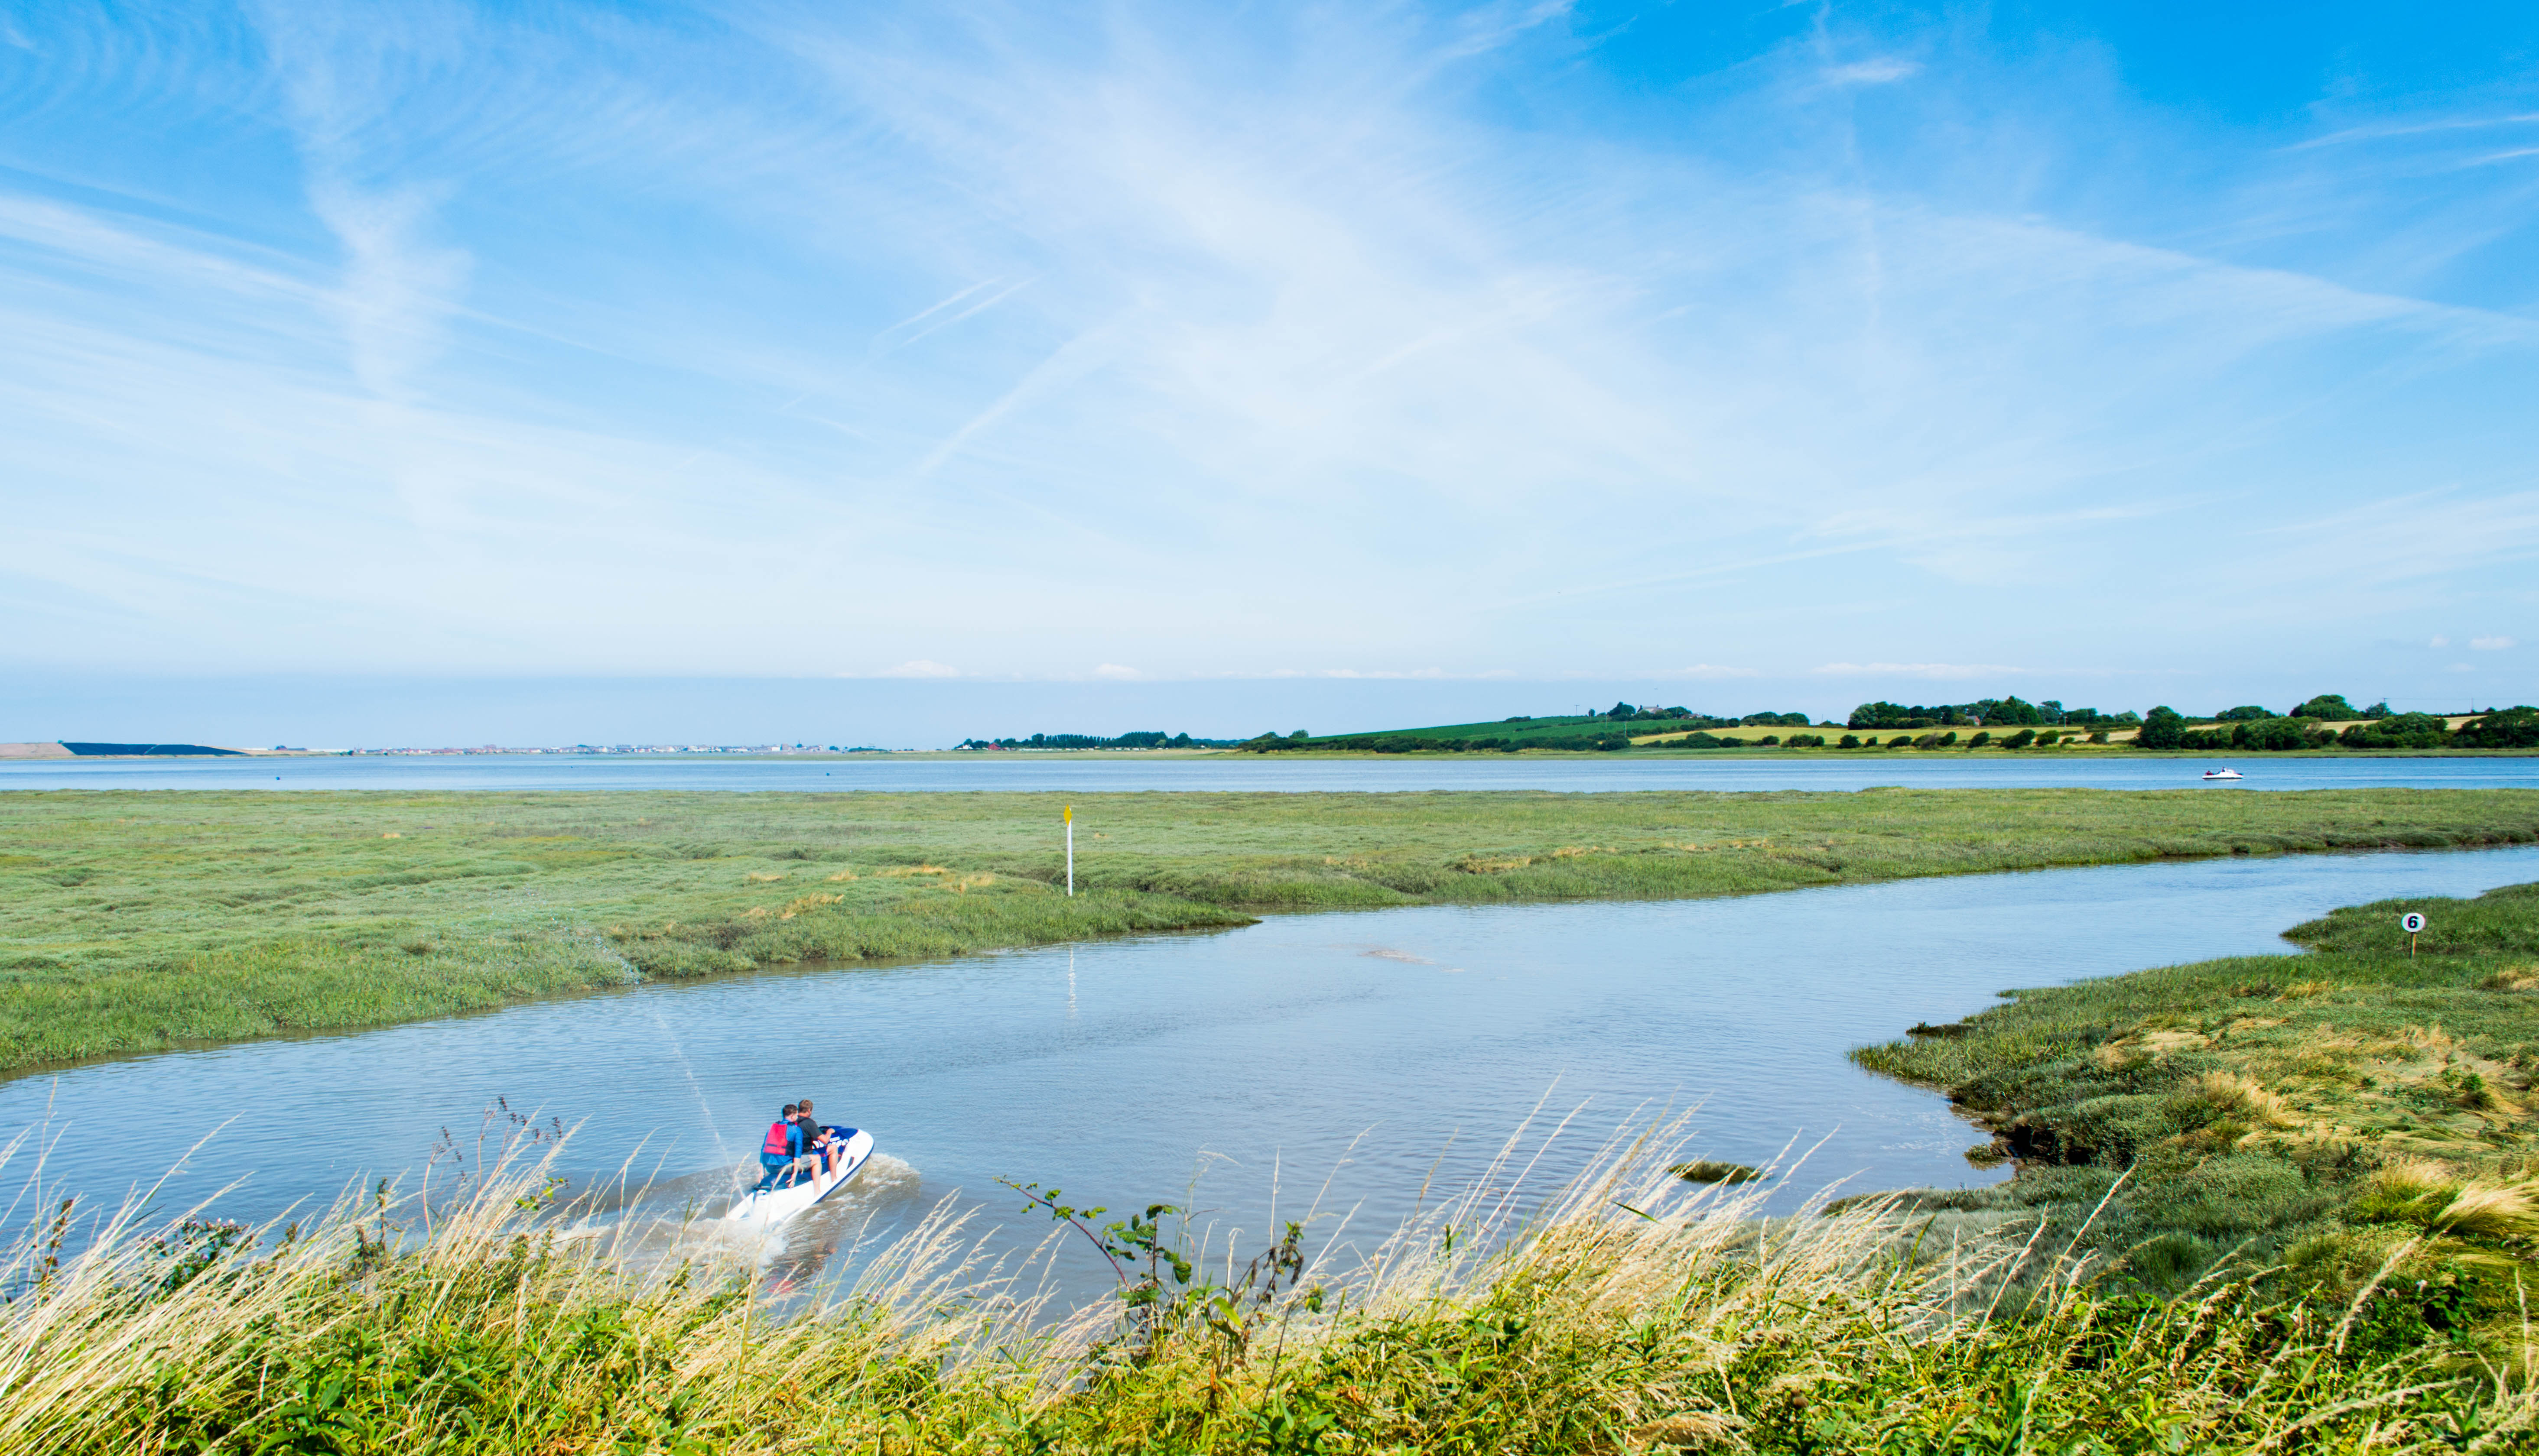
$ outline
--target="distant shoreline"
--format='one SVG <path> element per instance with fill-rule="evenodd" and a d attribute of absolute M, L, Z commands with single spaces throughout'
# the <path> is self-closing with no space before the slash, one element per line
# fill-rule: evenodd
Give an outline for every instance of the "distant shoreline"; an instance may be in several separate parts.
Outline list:
<path fill-rule="evenodd" d="M 772 752 L 621 753 L 561 750 L 426 750 L 408 751 L 235 750 L 223 755 L 83 755 L 15 752 L 59 745 L 0 744 L 0 762 L 42 762 L 52 766 L 82 763 L 215 762 L 232 760 L 398 759 L 563 759 L 618 761 L 630 760 L 687 764 L 709 762 L 929 761 L 990 761 L 998 760 L 1236 759 L 1264 761 L 1426 759 L 1612 760 L 1623 761 L 1802 759 L 1844 760 L 1939 756 L 2022 762 L 2064 758 L 2186 760 L 2256 762 L 2295 759 L 2500 759 L 2539 757 L 2539 749 L 2309 749 L 2277 751 L 2149 750 L 2126 744 L 2067 744 L 2045 749 L 1971 748 L 1961 745 L 1931 748 L 1752 746 L 1716 749 L 1638 748 L 1608 752 L 1556 749 L 1390 753 L 1353 749 L 1301 749 L 1272 754 L 1247 754 L 1234 749 L 1025 749 L 990 751 L 941 749 Z"/>

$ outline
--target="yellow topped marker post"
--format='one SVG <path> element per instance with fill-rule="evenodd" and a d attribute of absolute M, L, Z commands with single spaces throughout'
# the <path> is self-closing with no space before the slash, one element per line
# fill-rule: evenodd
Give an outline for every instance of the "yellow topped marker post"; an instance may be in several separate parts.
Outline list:
<path fill-rule="evenodd" d="M 1066 881 L 1066 893 L 1070 898 L 1073 893 L 1073 857 L 1072 809 L 1069 805 L 1064 807 L 1063 814 L 1065 829 Z"/>

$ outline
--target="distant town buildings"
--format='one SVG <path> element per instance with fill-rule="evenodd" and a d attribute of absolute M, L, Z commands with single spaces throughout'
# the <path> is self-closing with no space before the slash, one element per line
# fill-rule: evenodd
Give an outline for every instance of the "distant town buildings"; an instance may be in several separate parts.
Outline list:
<path fill-rule="evenodd" d="M 348 756 L 591 755 L 753 755 L 872 754 L 891 752 L 873 747 L 848 747 L 799 744 L 728 745 L 617 744 L 600 746 L 578 744 L 569 746 L 514 747 L 491 745 L 462 748 L 356 748 L 343 751 Z"/>

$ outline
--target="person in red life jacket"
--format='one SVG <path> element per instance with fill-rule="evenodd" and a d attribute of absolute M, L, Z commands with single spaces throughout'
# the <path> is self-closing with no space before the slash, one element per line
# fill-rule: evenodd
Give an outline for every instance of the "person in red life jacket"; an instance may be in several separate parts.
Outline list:
<path fill-rule="evenodd" d="M 843 1156 L 845 1149 L 844 1140 L 832 1137 L 816 1118 L 811 1099 L 803 1098 L 797 1105 L 797 1121 L 802 1140 L 802 1152 L 813 1156 L 815 1169 L 835 1173 L 837 1159 Z"/>
<path fill-rule="evenodd" d="M 777 1179 L 793 1165 L 800 1156 L 803 1145 L 801 1126 L 797 1120 L 797 1104 L 784 1105 L 780 1119 L 771 1125 L 762 1144 L 761 1160 L 764 1173 L 756 1188 L 763 1191 L 774 1185 Z"/>

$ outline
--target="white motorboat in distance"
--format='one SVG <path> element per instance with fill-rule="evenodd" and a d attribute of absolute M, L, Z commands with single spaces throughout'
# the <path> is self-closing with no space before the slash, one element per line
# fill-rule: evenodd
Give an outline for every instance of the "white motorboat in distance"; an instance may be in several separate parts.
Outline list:
<path fill-rule="evenodd" d="M 2202 776 L 2205 781 L 2234 781 L 2242 779 L 2243 775 L 2234 769 L 2225 767 L 2218 769 L 2207 769 Z"/>
<path fill-rule="evenodd" d="M 845 1140 L 845 1151 L 832 1173 L 824 1164 L 816 1171 L 798 1168 L 788 1173 L 773 1186 L 753 1190 L 735 1202 L 723 1216 L 723 1221 L 768 1229 L 797 1215 L 845 1187 L 872 1156 L 875 1142 L 868 1131 L 831 1126 L 826 1131 Z"/>

